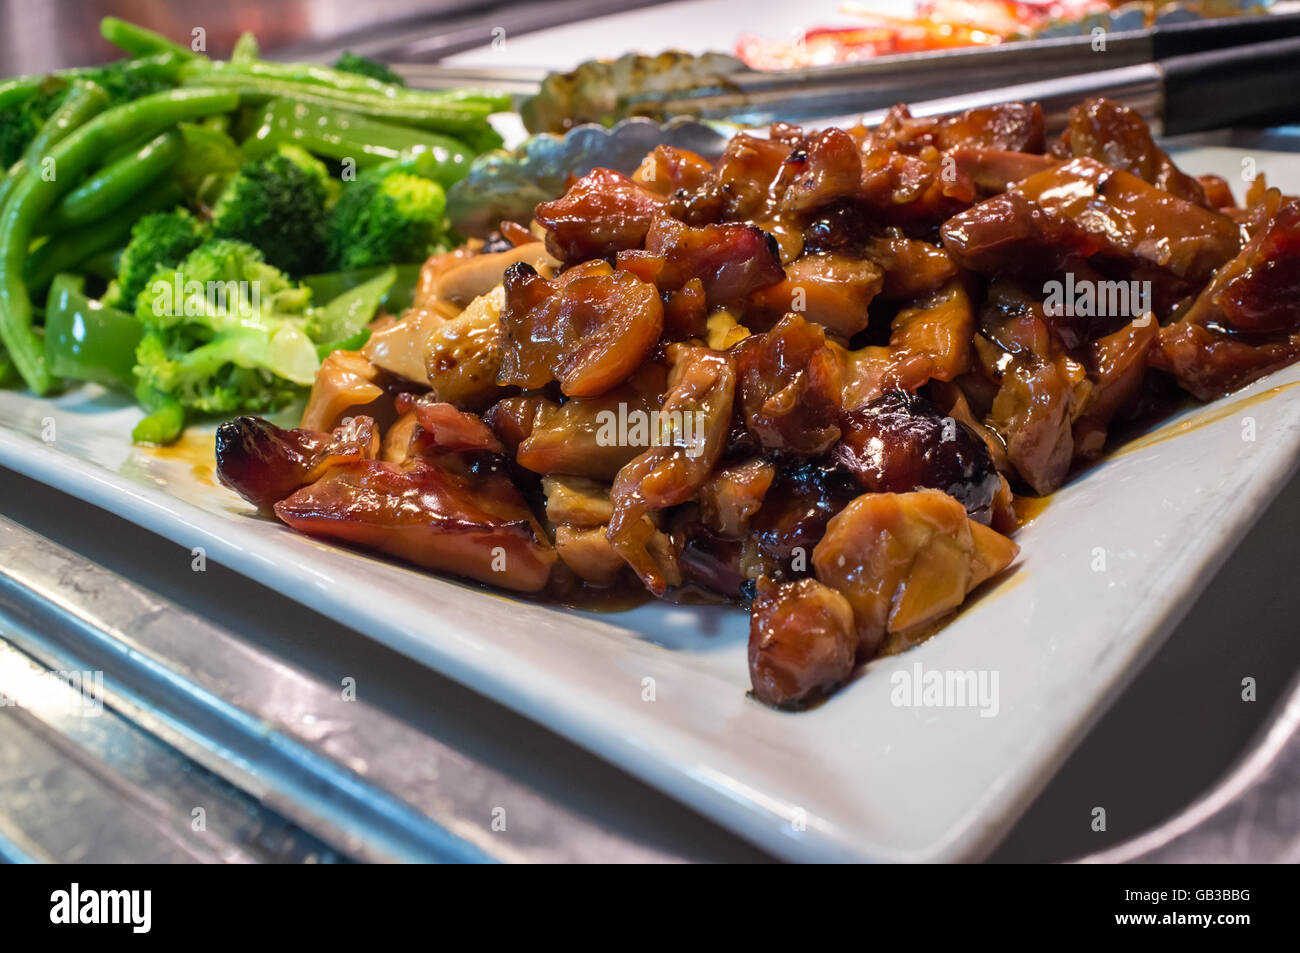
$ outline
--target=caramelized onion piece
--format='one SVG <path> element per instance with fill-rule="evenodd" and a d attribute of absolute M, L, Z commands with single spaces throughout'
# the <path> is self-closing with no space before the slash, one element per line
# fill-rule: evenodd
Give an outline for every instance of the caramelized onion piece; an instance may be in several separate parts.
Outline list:
<path fill-rule="evenodd" d="M 350 413 L 354 415 L 370 408 L 386 394 L 376 382 L 381 371 L 361 353 L 337 350 L 326 357 L 317 373 L 300 425 L 304 430 L 323 431 L 331 429 Z"/>
<path fill-rule="evenodd" d="M 778 584 L 761 576 L 751 608 L 748 656 L 753 693 L 758 700 L 773 706 L 793 706 L 834 690 L 852 675 L 858 647 L 853 609 L 843 595 L 812 578 Z"/>
<path fill-rule="evenodd" d="M 731 355 L 706 348 L 673 346 L 674 367 L 659 419 L 669 423 L 668 440 L 641 453 L 618 472 L 611 493 L 615 514 L 609 525 L 609 538 L 654 594 L 662 595 L 668 584 L 666 577 L 645 565 L 643 532 L 639 529 L 643 516 L 692 498 L 711 474 L 724 448 L 731 419 L 736 373 Z"/>
<path fill-rule="evenodd" d="M 940 491 L 927 489 L 909 493 L 868 493 L 857 498 L 830 521 L 824 537 L 812 553 L 817 579 L 844 594 L 853 609 L 859 641 L 859 658 L 870 658 L 878 649 L 886 633 L 902 633 L 936 621 L 959 606 L 973 589 L 1011 564 L 1019 550 L 1015 543 L 993 530 L 969 519 L 961 503 Z"/>
<path fill-rule="evenodd" d="M 825 451 L 839 438 L 840 396 L 841 386 L 840 367 L 834 353 L 826 346 L 824 329 L 795 314 L 788 314 L 770 331 L 744 339 L 735 349 L 739 404 L 747 429 L 763 449 L 813 457 Z"/>
<path fill-rule="evenodd" d="M 502 313 L 506 344 L 496 382 L 536 389 L 556 379 L 565 395 L 582 397 L 598 395 L 621 383 L 647 359 L 663 329 L 663 307 L 654 287 L 624 272 L 615 272 L 606 265 L 590 267 L 580 276 L 550 283 L 526 265 L 518 264 L 508 270 L 505 285 L 506 306 Z"/>
<path fill-rule="evenodd" d="M 243 416 L 223 423 L 216 433 L 216 470 L 219 481 L 256 506 L 264 514 L 271 515 L 274 504 L 315 480 L 329 468 L 341 463 L 375 457 L 379 449 L 379 435 L 371 418 L 360 416 L 328 433 L 304 429 L 284 430 L 259 417 Z"/>
<path fill-rule="evenodd" d="M 665 205 L 663 197 L 611 169 L 597 168 L 580 179 L 560 198 L 537 206 L 534 214 L 535 220 L 547 229 L 546 246 L 549 252 L 564 263 L 571 264 L 612 256 L 620 250 L 640 248 L 654 216 Z"/>
<path fill-rule="evenodd" d="M 519 591 L 536 592 L 545 586 L 557 556 L 516 488 L 505 474 L 489 470 L 463 473 L 426 459 L 402 470 L 380 461 L 369 460 L 331 468 L 324 476 L 275 505 L 275 513 L 288 525 L 309 535 L 335 539 L 391 554 L 422 566 Z"/>
<path fill-rule="evenodd" d="M 907 392 L 891 391 L 844 416 L 843 437 L 834 450 L 834 459 L 852 474 L 862 488 L 871 492 L 906 492 L 927 488 L 941 490 L 961 502 L 971 518 L 987 524 L 991 520 L 992 506 L 1000 479 L 985 441 L 970 427 L 954 417 L 944 415 L 939 406 Z"/>

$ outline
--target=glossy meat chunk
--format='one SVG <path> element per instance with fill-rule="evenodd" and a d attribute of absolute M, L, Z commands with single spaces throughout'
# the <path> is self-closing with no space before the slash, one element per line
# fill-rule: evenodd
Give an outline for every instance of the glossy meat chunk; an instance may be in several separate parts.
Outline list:
<path fill-rule="evenodd" d="M 557 557 L 516 487 L 504 473 L 489 470 L 463 472 L 426 460 L 403 470 L 374 459 L 330 468 L 321 478 L 274 505 L 277 516 L 290 526 L 309 535 L 334 539 L 387 553 L 422 566 L 514 590 L 537 593 L 545 586 Z"/>
<path fill-rule="evenodd" d="M 785 267 L 785 275 L 782 280 L 753 294 L 744 307 L 746 322 L 756 328 L 770 327 L 788 313 L 795 312 L 809 321 L 823 326 L 830 332 L 846 340 L 866 328 L 869 319 L 868 306 L 881 289 L 883 278 L 881 269 L 870 261 L 832 253 L 805 255 Z"/>
<path fill-rule="evenodd" d="M 645 450 L 654 435 L 651 428 L 667 387 L 667 368 L 657 363 L 648 363 L 634 373 L 628 381 L 598 397 L 569 399 L 561 405 L 538 397 L 531 405 L 532 417 L 527 423 L 528 433 L 517 445 L 516 461 L 527 469 L 540 474 L 561 473 L 611 481 L 622 467 Z"/>
<path fill-rule="evenodd" d="M 659 145 L 647 156 L 632 177 L 634 182 L 661 196 L 669 197 L 681 191 L 691 192 L 701 188 L 712 168 L 711 164 L 695 152 L 666 145 Z"/>
<path fill-rule="evenodd" d="M 693 224 L 752 219 L 761 215 L 779 200 L 779 189 L 774 189 L 785 168 L 785 164 L 792 151 L 791 144 L 778 140 L 761 138 L 742 133 L 731 138 L 721 157 L 700 187 L 671 208 L 674 214 Z"/>
<path fill-rule="evenodd" d="M 896 361 L 912 356 L 922 358 L 926 365 L 926 377 L 948 382 L 967 370 L 975 321 L 973 306 L 961 282 L 954 279 L 899 312 L 893 320 L 889 343 Z"/>
<path fill-rule="evenodd" d="M 803 138 L 796 149 L 786 160 L 787 172 L 794 172 L 781 196 L 780 209 L 786 212 L 801 213 L 813 210 L 841 199 L 854 196 L 859 189 L 862 175 L 862 164 L 857 144 L 849 134 L 837 128 L 829 128 Z"/>
<path fill-rule="evenodd" d="M 993 530 L 969 519 L 961 503 L 940 491 L 928 489 L 910 493 L 871 493 L 858 497 L 829 522 L 825 535 L 814 550 L 813 562 L 818 580 L 842 593 L 853 608 L 861 658 L 871 658 L 887 633 L 902 633 L 936 621 L 959 606 L 970 591 L 1011 564 L 1019 550 L 1015 543 Z"/>
<path fill-rule="evenodd" d="M 1144 262 L 1191 281 L 1200 281 L 1239 251 L 1237 228 L 1228 217 L 1155 188 L 1129 172 L 1113 170 L 1087 157 L 1073 159 L 1026 179 L 1011 190 L 960 213 L 942 226 L 944 245 L 960 266 L 983 273 L 1061 270 L 1070 258 L 1103 254 L 1135 263 Z"/>
<path fill-rule="evenodd" d="M 647 235 L 644 252 L 627 252 L 619 255 L 619 268 L 636 274 L 662 291 L 676 291 L 695 279 L 700 282 L 709 308 L 723 307 L 742 300 L 752 293 L 781 281 L 784 275 L 777 246 L 772 237 L 757 227 L 733 223 L 694 227 L 667 216 L 656 218 Z"/>
<path fill-rule="evenodd" d="M 657 596 L 665 592 L 668 582 L 663 574 L 645 570 L 643 516 L 690 500 L 709 477 L 721 455 L 731 419 L 736 377 L 734 362 L 729 354 L 700 347 L 675 346 L 673 372 L 661 411 L 669 421 L 678 421 L 668 441 L 647 449 L 622 468 L 615 479 L 611 495 L 615 514 L 609 525 L 609 538 Z"/>
<path fill-rule="evenodd" d="M 891 391 L 844 416 L 843 437 L 834 449 L 834 459 L 853 476 L 865 491 L 902 493 L 925 488 L 940 489 L 963 504 L 970 518 L 989 524 L 993 501 L 1000 479 L 985 441 L 965 423 L 945 414 L 934 403 L 907 392 Z"/>
<path fill-rule="evenodd" d="M 380 436 L 371 417 L 356 417 L 328 433 L 304 429 L 284 430 L 259 417 L 243 416 L 223 423 L 216 432 L 216 473 L 220 482 L 269 515 L 274 504 L 315 480 L 331 467 L 344 462 L 374 458 L 379 450 Z"/>
<path fill-rule="evenodd" d="M 1073 425 L 1080 410 L 1081 393 L 1086 386 L 1086 373 L 1080 364 L 1067 359 L 1047 360 L 1032 354 L 1019 354 L 1007 362 L 988 422 L 1004 439 L 1009 460 L 1020 475 L 1038 495 L 1048 494 L 1064 483 L 1074 456 Z"/>
<path fill-rule="evenodd" d="M 648 357 L 663 329 L 663 307 L 654 287 L 625 272 L 614 272 L 609 266 L 587 267 L 584 275 L 550 282 L 527 266 L 519 263 L 507 272 L 502 322 L 506 338 L 497 383 L 537 389 L 556 379 L 565 395 L 576 397 L 596 396 L 623 382 Z"/>
<path fill-rule="evenodd" d="M 1063 146 L 1072 156 L 1092 158 L 1112 168 L 1130 172 L 1165 192 L 1199 205 L 1210 206 L 1204 188 L 1197 180 L 1180 171 L 1156 144 L 1147 125 L 1138 113 L 1117 101 L 1101 98 L 1093 98 L 1071 108 L 1067 128 L 1062 137 Z"/>
<path fill-rule="evenodd" d="M 765 494 L 761 508 L 751 519 L 750 529 L 760 551 L 794 574 L 810 572 L 813 547 L 821 540 L 828 521 L 861 492 L 860 487 L 840 468 L 818 461 L 779 469 L 772 484 Z"/>
<path fill-rule="evenodd" d="M 840 368 L 833 352 L 826 345 L 823 328 L 791 313 L 768 332 L 748 337 L 734 349 L 738 386 L 738 404 L 746 427 L 762 449 L 812 457 L 825 451 L 839 438 L 840 396 L 841 391 Z"/>
<path fill-rule="evenodd" d="M 765 495 L 775 477 L 775 466 L 766 460 L 752 459 L 742 463 L 721 467 L 699 490 L 701 521 L 713 531 L 726 538 L 740 538 L 748 532 L 750 519 L 761 507 Z"/>
<path fill-rule="evenodd" d="M 1180 385 L 1202 400 L 1221 396 L 1297 359 L 1300 354 L 1300 202 L 1293 200 L 1282 205 L 1254 234 L 1237 257 L 1220 268 L 1181 320 L 1162 329 L 1153 364 L 1174 374 Z"/>
<path fill-rule="evenodd" d="M 656 213 L 664 207 L 663 197 L 613 170 L 598 168 L 581 178 L 558 199 L 538 205 L 533 216 L 547 230 L 546 245 L 548 251 L 562 262 L 573 264 L 611 256 L 622 250 L 640 247 Z"/>
<path fill-rule="evenodd" d="M 777 584 L 765 577 L 760 577 L 751 610 L 748 655 L 752 688 L 756 699 L 773 706 L 792 706 L 832 691 L 849 678 L 854 668 L 858 645 L 853 609 L 843 595 L 811 578 Z"/>

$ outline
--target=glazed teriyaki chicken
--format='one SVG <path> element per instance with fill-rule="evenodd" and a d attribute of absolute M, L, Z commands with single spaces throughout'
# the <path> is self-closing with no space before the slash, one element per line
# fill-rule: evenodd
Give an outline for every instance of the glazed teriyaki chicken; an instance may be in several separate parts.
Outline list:
<path fill-rule="evenodd" d="M 378 322 L 362 351 L 332 353 L 319 372 L 299 431 L 244 417 L 223 425 L 217 438 L 220 479 L 263 511 L 308 534 L 360 545 L 463 578 L 557 599 L 637 581 L 657 597 L 702 590 L 750 608 L 750 674 L 757 699 L 796 707 L 831 692 L 863 662 L 932 629 L 1016 559 L 1014 494 L 1047 495 L 1106 448 L 1108 433 L 1183 390 L 1204 401 L 1232 391 L 1300 356 L 1300 204 L 1256 179 L 1239 207 L 1221 178 L 1193 178 L 1177 169 L 1133 111 L 1099 99 L 1076 106 L 1063 133 L 1049 138 L 1037 104 L 1017 103 L 924 120 L 897 106 L 879 127 L 808 131 L 777 124 L 766 138 L 738 134 L 717 161 L 659 146 L 631 177 L 598 168 L 537 209 L 532 224 L 504 222 L 498 235 L 427 262 L 413 308 Z"/>

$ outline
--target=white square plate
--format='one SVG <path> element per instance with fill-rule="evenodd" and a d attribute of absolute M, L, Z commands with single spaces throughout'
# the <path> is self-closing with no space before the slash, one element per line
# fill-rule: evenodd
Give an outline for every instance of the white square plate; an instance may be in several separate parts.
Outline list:
<path fill-rule="evenodd" d="M 191 431 L 180 450 L 151 451 L 128 444 L 137 410 L 91 386 L 44 402 L 21 392 L 0 392 L 0 462 L 131 520 L 300 601 L 556 730 L 780 856 L 796 860 L 977 860 L 992 848 L 1119 689 L 1185 612 L 1198 591 L 1291 474 L 1300 452 L 1300 366 L 1286 369 L 1221 402 L 1187 412 L 1068 484 L 1019 536 L 1020 562 L 935 638 L 905 654 L 882 660 L 819 708 L 796 714 L 773 711 L 747 697 L 746 616 L 741 610 L 653 605 L 622 614 L 587 614 L 527 603 L 312 540 L 262 518 L 211 479 L 211 428 Z M 996 708 L 895 705 L 894 677 L 908 675 L 921 672 L 982 672 L 997 685 Z M 1179 163 L 1191 173 L 1218 172 L 1241 190 L 1242 151 L 1212 147 L 1180 153 Z M 1287 192 L 1300 192 L 1300 160 L 1287 154 L 1253 151 L 1256 166 Z"/>

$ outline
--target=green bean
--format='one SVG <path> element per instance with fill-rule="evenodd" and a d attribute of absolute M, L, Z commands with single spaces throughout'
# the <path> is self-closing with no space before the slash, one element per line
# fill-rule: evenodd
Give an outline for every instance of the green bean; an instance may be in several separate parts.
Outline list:
<path fill-rule="evenodd" d="M 134 56 L 141 57 L 159 53 L 171 52 L 187 59 L 193 59 L 199 57 L 196 52 L 155 32 L 112 16 L 102 18 L 100 25 L 101 34 L 105 39 Z"/>
<path fill-rule="evenodd" d="M 281 144 L 296 144 L 315 154 L 339 160 L 352 159 L 363 169 L 422 153 L 428 154 L 437 164 L 437 173 L 427 176 L 448 187 L 467 173 L 473 154 L 467 146 L 455 138 L 380 121 L 340 108 L 301 104 L 292 100 L 275 99 L 268 103 L 251 134 L 241 145 L 242 152 L 250 159 L 260 158 L 275 151 Z"/>
<path fill-rule="evenodd" d="M 35 222 L 65 194 L 97 159 L 119 141 L 169 127 L 182 120 L 235 109 L 240 102 L 237 91 L 190 88 L 155 94 L 105 111 L 55 145 L 46 156 L 55 175 L 50 181 L 36 168 L 26 170 L 12 190 L 8 202 L 0 212 L 0 336 L 30 388 L 38 394 L 48 392 L 53 382 L 44 361 L 43 347 L 33 327 L 33 308 L 22 273 Z"/>
<path fill-rule="evenodd" d="M 0 109 L 6 109 L 12 106 L 20 104 L 32 97 L 46 80 L 48 76 L 41 74 L 17 77 L 0 83 Z"/>
<path fill-rule="evenodd" d="M 380 97 L 389 101 L 420 106 L 442 106 L 453 103 L 465 103 L 487 107 L 494 112 L 510 109 L 510 97 L 505 94 L 473 89 L 439 90 L 410 89 L 372 78 L 313 64 L 294 64 L 260 61 L 248 62 L 207 62 L 186 64 L 181 70 L 182 78 L 203 81 L 217 75 L 224 79 L 240 75 L 252 78 L 308 84 L 338 91 Z"/>
<path fill-rule="evenodd" d="M 22 277 L 28 290 L 34 292 L 44 288 L 56 274 L 76 269 L 89 259 L 102 252 L 120 247 L 128 241 L 131 229 L 141 216 L 152 212 L 173 208 L 184 201 L 184 194 L 176 184 L 170 182 L 161 188 L 151 189 L 97 222 L 54 236 L 30 252 L 23 266 Z"/>
<path fill-rule="evenodd" d="M 0 181 L 0 211 L 3 209 L 9 194 L 28 169 L 39 169 L 42 165 L 42 159 L 49 149 L 103 110 L 107 103 L 107 94 L 95 84 L 78 82 L 60 106 L 42 126 L 30 143 L 23 156 L 11 168 L 7 176 Z"/>
<path fill-rule="evenodd" d="M 151 140 L 132 154 L 105 166 L 64 197 L 49 219 L 49 231 L 58 231 L 96 221 L 124 204 L 171 168 L 180 157 L 183 150 L 183 139 L 179 131 L 170 129 Z"/>
<path fill-rule="evenodd" d="M 490 105 L 479 103 L 454 103 L 418 105 L 369 94 L 334 89 L 311 83 L 207 71 L 192 80 L 183 80 L 183 86 L 200 81 L 213 87 L 235 90 L 247 101 L 275 98 L 287 98 L 303 104 L 348 109 L 379 119 L 415 127 L 452 132 L 476 130 L 482 126 L 493 110 Z"/>

